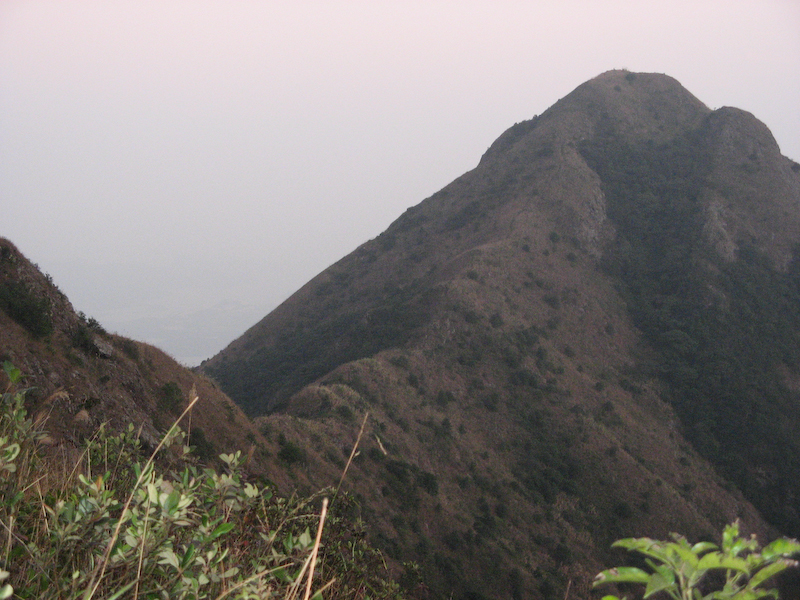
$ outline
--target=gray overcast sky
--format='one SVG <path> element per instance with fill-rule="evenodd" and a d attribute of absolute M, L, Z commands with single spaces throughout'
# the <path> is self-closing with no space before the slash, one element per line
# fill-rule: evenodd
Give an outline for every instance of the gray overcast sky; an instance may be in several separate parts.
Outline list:
<path fill-rule="evenodd" d="M 55 280 L 77 308 L 113 331 L 156 344 L 189 366 L 216 353 L 319 272 L 383 230 L 404 211 L 474 167 L 487 147 L 510 125 L 540 113 L 583 82 L 612 68 L 670 74 L 710 107 L 735 106 L 752 112 L 771 129 L 785 155 L 800 161 L 800 3 L 796 0 L 556 0 L 346 1 L 78 0 L 0 1 L 0 231 Z"/>

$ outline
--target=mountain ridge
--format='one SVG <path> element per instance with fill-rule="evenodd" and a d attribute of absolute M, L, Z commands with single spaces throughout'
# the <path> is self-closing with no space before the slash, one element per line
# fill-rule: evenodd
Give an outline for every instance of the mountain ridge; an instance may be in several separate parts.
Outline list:
<path fill-rule="evenodd" d="M 340 461 L 338 443 L 358 414 L 371 413 L 365 456 L 354 464 L 354 488 L 381 544 L 395 564 L 418 559 L 437 594 L 464 597 L 560 597 L 607 557 L 607 546 L 616 537 L 683 531 L 692 537 L 713 535 L 722 521 L 741 518 L 756 531 L 796 534 L 796 488 L 790 477 L 800 452 L 793 440 L 797 399 L 788 387 L 800 368 L 791 332 L 800 332 L 794 308 L 800 300 L 793 250 L 800 239 L 800 166 L 783 156 L 765 126 L 747 112 L 729 108 L 712 111 L 674 80 L 664 75 L 609 71 L 578 87 L 539 116 L 509 128 L 487 149 L 477 166 L 403 214 L 382 233 L 324 271 L 202 367 L 263 427 L 290 420 L 292 440 L 309 449 L 311 479 Z M 773 447 L 761 442 L 782 411 L 785 415 Z M 505 587 L 487 585 L 494 568 L 509 575 Z M 575 598 L 590 593 L 584 582 L 572 588 Z M 773 524 L 767 524 L 747 500 L 753 500 Z M 775 459 L 782 449 L 790 459 Z"/>
<path fill-rule="evenodd" d="M 0 361 L 8 361 L 21 371 L 23 384 L 30 388 L 26 396 L 26 407 L 38 426 L 47 432 L 44 445 L 55 462 L 74 456 L 86 439 L 95 435 L 99 426 L 122 432 L 132 423 L 145 448 L 152 450 L 196 392 L 200 399 L 190 418 L 179 425 L 190 434 L 189 439 L 201 460 L 214 464 L 218 453 L 240 450 L 255 457 L 249 464 L 252 475 L 272 480 L 286 494 L 298 484 L 295 477 L 290 484 L 283 469 L 268 458 L 279 452 L 278 445 L 267 441 L 238 408 L 210 379 L 188 369 L 154 346 L 105 331 L 101 324 L 75 309 L 50 276 L 43 273 L 10 240 L 0 237 Z"/>

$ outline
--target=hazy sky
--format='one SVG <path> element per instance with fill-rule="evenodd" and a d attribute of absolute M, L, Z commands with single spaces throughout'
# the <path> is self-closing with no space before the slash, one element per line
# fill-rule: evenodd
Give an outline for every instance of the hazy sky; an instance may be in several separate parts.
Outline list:
<path fill-rule="evenodd" d="M 752 112 L 771 129 L 785 155 L 800 161 L 800 0 L 561 0 L 339 1 L 82 0 L 26 1 L 4 0 L 0 2 L 0 232 L 51 276 L 76 306 L 110 330 L 156 344 L 190 366 L 217 352 L 323 269 L 385 229 L 400 214 L 475 166 L 483 152 L 507 127 L 540 113 L 586 80 L 612 68 L 670 74 L 710 107 L 735 106 Z"/>

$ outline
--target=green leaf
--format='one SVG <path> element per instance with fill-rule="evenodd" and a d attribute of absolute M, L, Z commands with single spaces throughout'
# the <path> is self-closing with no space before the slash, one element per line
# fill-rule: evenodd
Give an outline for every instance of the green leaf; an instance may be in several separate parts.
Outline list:
<path fill-rule="evenodd" d="M 623 538 L 612 543 L 612 547 L 617 547 L 624 548 L 628 550 L 641 551 L 659 545 L 659 542 L 650 538 Z"/>
<path fill-rule="evenodd" d="M 171 516 L 173 516 L 179 503 L 181 495 L 179 491 L 175 490 L 168 494 L 164 501 L 163 508 L 164 512 L 165 512 Z"/>
<path fill-rule="evenodd" d="M 791 566 L 796 566 L 795 561 L 779 560 L 763 568 L 754 574 L 747 585 L 747 589 L 753 590 L 762 583 Z"/>
<path fill-rule="evenodd" d="M 648 538 L 630 538 L 623 539 L 613 543 L 611 547 L 619 547 L 638 552 L 662 562 L 670 563 L 674 562 L 672 552 L 670 552 L 670 548 L 673 544 L 662 542 Z"/>
<path fill-rule="evenodd" d="M 227 522 L 219 525 L 210 535 L 208 539 L 211 540 L 215 539 L 231 531 L 235 527 L 234 523 Z"/>
<path fill-rule="evenodd" d="M 673 582 L 675 581 L 675 571 L 668 565 L 661 564 L 657 564 L 650 560 L 651 559 L 646 559 L 646 561 L 653 570 L 655 574 L 656 572 L 662 578 L 668 581 Z"/>
<path fill-rule="evenodd" d="M 749 574 L 749 569 L 746 560 L 741 558 L 725 556 L 718 552 L 712 552 L 703 556 L 696 567 L 703 570 L 714 569 L 725 569 L 734 570 Z"/>
<path fill-rule="evenodd" d="M 788 557 L 800 553 L 800 543 L 796 540 L 784 538 L 779 538 L 769 544 L 762 549 L 761 554 L 765 560 L 770 561 L 776 557 Z"/>
<path fill-rule="evenodd" d="M 732 547 L 733 541 L 739 537 L 739 530 L 738 521 L 733 523 L 726 526 L 723 531 L 722 542 L 723 540 L 723 549 L 729 549 Z"/>
<path fill-rule="evenodd" d="M 274 570 L 274 575 L 277 579 L 283 583 L 287 583 L 290 584 L 294 581 L 287 571 L 283 567 L 279 567 Z"/>
<path fill-rule="evenodd" d="M 771 597 L 776 600 L 778 600 L 778 593 L 774 590 L 767 591 L 759 590 L 754 591 L 750 590 L 742 590 L 731 596 L 727 595 L 723 596 L 713 596 L 713 598 L 720 598 L 726 600 L 758 600 L 762 598 Z"/>
<path fill-rule="evenodd" d="M 313 544 L 313 540 L 310 533 L 308 526 L 303 533 L 299 537 L 297 540 L 299 546 L 304 549 L 308 548 Z"/>
<path fill-rule="evenodd" d="M 699 556 L 700 555 L 713 550 L 718 550 L 718 545 L 708 542 L 700 542 L 692 546 L 692 551 Z"/>
<path fill-rule="evenodd" d="M 675 581 L 674 574 L 670 577 L 665 577 L 660 573 L 653 573 L 650 577 L 645 590 L 644 598 L 648 598 L 654 594 L 666 590 L 675 586 Z"/>
<path fill-rule="evenodd" d="M 191 563 L 194 557 L 196 552 L 196 548 L 193 543 L 189 545 L 181 560 L 180 565 L 180 570 L 185 570 Z"/>
<path fill-rule="evenodd" d="M 126 592 L 134 586 L 136 582 L 136 579 L 126 585 L 120 589 L 106 600 L 115 600 L 120 597 Z"/>
<path fill-rule="evenodd" d="M 635 567 L 617 567 L 602 572 L 596 576 L 593 587 L 610 583 L 634 583 L 647 584 L 650 577 L 645 571 Z"/>
<path fill-rule="evenodd" d="M 12 384 L 14 384 L 18 381 L 21 376 L 21 371 L 17 368 L 9 361 L 3 361 L 3 368 L 9 379 Z"/>
<path fill-rule="evenodd" d="M 181 569 L 180 568 L 180 564 L 177 556 L 172 549 L 167 548 L 158 553 L 162 560 L 158 560 L 159 564 L 168 564 L 172 566 L 177 570 Z"/>
<path fill-rule="evenodd" d="M 676 555 L 693 569 L 698 569 L 699 560 L 698 556 L 694 553 L 689 546 L 678 543 L 669 544 L 669 549 L 673 551 Z"/>
<path fill-rule="evenodd" d="M 8 443 L 6 438 L 0 438 L 0 446 L 4 455 L 1 459 L 8 463 L 15 460 L 21 451 L 21 446 L 17 443 L 8 444 Z M 15 470 L 15 465 L 9 465 L 4 467 L 7 471 L 14 472 Z"/>

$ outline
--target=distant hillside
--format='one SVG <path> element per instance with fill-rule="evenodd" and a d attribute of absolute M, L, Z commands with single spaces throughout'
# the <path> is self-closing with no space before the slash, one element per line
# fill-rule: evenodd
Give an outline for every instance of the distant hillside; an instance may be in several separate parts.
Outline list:
<path fill-rule="evenodd" d="M 368 544 L 349 495 L 331 491 L 341 472 L 314 489 L 303 472 L 292 466 L 302 457 L 302 450 L 280 440 L 271 443 L 207 377 L 188 371 L 156 348 L 107 333 L 98 322 L 74 311 L 65 295 L 6 239 L 0 240 L 0 506 L 0 519 L 5 535 L 0 591 L 2 598 L 170 597 L 213 598 L 295 597 L 299 587 L 322 591 L 331 598 L 367 597 L 389 600 L 404 598 L 387 570 L 381 554 Z M 165 436 L 184 412 L 180 425 L 186 437 Z M 307 565 L 316 556 L 316 569 Z M 321 538 L 310 537 L 321 528 Z"/>
<path fill-rule="evenodd" d="M 285 472 L 274 460 L 279 447 L 265 440 L 241 410 L 207 378 L 183 367 L 157 348 L 106 332 L 95 320 L 75 311 L 66 296 L 8 240 L 0 237 L 0 361 L 9 361 L 23 373 L 25 386 L 33 388 L 28 395 L 28 409 L 48 433 L 46 440 L 56 454 L 74 454 L 85 437 L 94 435 L 101 423 L 120 431 L 132 423 L 139 429 L 141 438 L 150 449 L 154 448 L 163 434 L 188 403 L 193 387 L 201 399 L 183 428 L 191 433 L 190 441 L 202 459 L 213 462 L 219 453 L 240 450 L 246 453 L 252 450 L 254 458 L 249 464 L 254 473 L 269 477 L 284 488 L 289 489 Z"/>
<path fill-rule="evenodd" d="M 608 545 L 619 536 L 664 536 L 675 530 L 695 539 L 712 537 L 722 524 L 741 517 L 747 528 L 764 535 L 800 535 L 800 445 L 800 270 L 795 252 L 800 236 L 800 166 L 782 156 L 768 129 L 748 113 L 730 107 L 712 111 L 669 76 L 613 70 L 587 82 L 539 116 L 509 128 L 487 151 L 477 167 L 402 215 L 385 232 L 330 267 L 202 367 L 260 426 L 286 447 L 304 449 L 303 460 L 312 482 L 330 477 L 344 462 L 361 415 L 370 412 L 367 441 L 354 465 L 351 486 L 361 500 L 365 518 L 393 563 L 419 562 L 436 598 L 564 598 L 587 598 L 592 574 L 610 560 Z"/>

